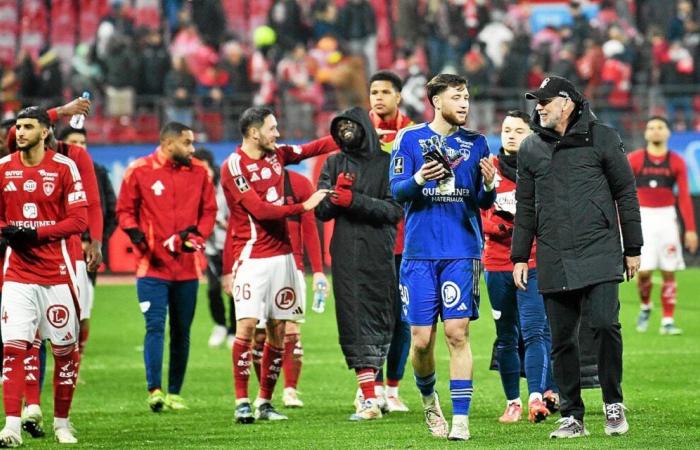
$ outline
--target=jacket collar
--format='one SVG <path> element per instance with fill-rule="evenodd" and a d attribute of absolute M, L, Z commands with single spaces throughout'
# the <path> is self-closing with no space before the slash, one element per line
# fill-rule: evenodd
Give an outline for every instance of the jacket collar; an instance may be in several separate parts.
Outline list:
<path fill-rule="evenodd" d="M 590 134 L 591 127 L 597 120 L 597 118 L 591 109 L 588 101 L 584 100 L 580 106 L 573 112 L 574 120 L 568 127 L 563 137 L 551 129 L 545 128 L 540 125 L 539 113 L 535 110 L 532 115 L 530 125 L 534 132 L 541 138 L 546 141 L 558 141 L 567 146 L 578 146 L 589 145 L 590 140 L 586 140 Z"/>

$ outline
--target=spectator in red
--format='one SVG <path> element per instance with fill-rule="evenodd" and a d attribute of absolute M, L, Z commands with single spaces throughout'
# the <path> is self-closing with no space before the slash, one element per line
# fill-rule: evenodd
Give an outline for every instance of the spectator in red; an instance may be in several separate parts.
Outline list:
<path fill-rule="evenodd" d="M 661 66 L 659 84 L 666 100 L 666 104 L 668 120 L 672 125 L 677 119 L 677 111 L 681 111 L 686 130 L 693 130 L 694 113 L 692 105 L 692 96 L 696 91 L 694 84 L 695 62 L 689 50 L 678 41 L 670 43 L 665 61 Z"/>
<path fill-rule="evenodd" d="M 624 60 L 625 52 L 624 44 L 617 40 L 609 40 L 603 46 L 603 52 L 606 58 L 603 65 L 601 75 L 601 84 L 599 91 L 602 101 L 599 109 L 600 113 L 601 119 L 609 124 L 618 131 L 622 129 L 621 116 L 630 107 L 631 70 L 631 66 Z"/>
<path fill-rule="evenodd" d="M 307 55 L 305 44 L 299 43 L 279 62 L 277 69 L 277 79 L 280 87 L 286 120 L 286 130 L 285 135 L 293 139 L 299 139 L 312 137 L 315 131 L 314 116 L 315 111 L 320 107 L 323 98 L 321 89 L 312 76 L 312 68 L 313 60 Z"/>
<path fill-rule="evenodd" d="M 188 126 L 192 126 L 194 115 L 194 101 L 192 93 L 194 92 L 195 84 L 194 78 L 190 72 L 183 57 L 175 57 L 173 60 L 173 66 L 170 71 L 166 76 L 164 89 L 166 97 L 166 102 L 165 111 L 167 120 L 182 123 Z"/>

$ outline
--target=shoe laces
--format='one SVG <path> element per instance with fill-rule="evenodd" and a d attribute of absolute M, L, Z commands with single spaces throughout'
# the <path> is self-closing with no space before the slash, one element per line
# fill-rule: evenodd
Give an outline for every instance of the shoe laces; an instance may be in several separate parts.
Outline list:
<path fill-rule="evenodd" d="M 622 413 L 623 405 L 619 403 L 613 403 L 611 404 L 606 404 L 605 407 L 606 416 L 608 420 L 620 420 Z"/>
<path fill-rule="evenodd" d="M 574 418 L 576 417 L 570 416 L 566 417 L 563 417 L 557 420 L 556 424 L 557 423 L 561 424 L 559 428 L 566 428 L 573 427 L 578 425 L 578 420 Z"/>
<path fill-rule="evenodd" d="M 518 409 L 521 409 L 521 407 L 518 403 L 514 402 L 510 402 L 512 403 L 509 403 L 507 408 L 506 411 L 506 415 L 511 416 L 516 415 L 518 411 Z"/>

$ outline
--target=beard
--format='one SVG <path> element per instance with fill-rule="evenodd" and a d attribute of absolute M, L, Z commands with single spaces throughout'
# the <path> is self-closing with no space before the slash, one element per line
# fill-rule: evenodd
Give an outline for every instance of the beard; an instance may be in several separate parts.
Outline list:
<path fill-rule="evenodd" d="M 192 162 L 191 160 L 191 156 L 180 154 L 173 154 L 173 160 L 179 164 L 185 166 L 190 167 Z"/>
<path fill-rule="evenodd" d="M 441 113 L 444 120 L 448 123 L 453 126 L 462 126 L 466 124 L 468 116 L 468 112 L 464 119 L 459 118 L 456 113 L 452 112 L 447 112 L 443 110 Z"/>
<path fill-rule="evenodd" d="M 37 137 L 36 139 L 32 140 L 28 140 L 24 146 L 21 146 L 18 141 L 17 146 L 18 150 L 19 150 L 23 152 L 27 152 L 33 148 L 40 142 L 41 138 L 42 137 Z"/>

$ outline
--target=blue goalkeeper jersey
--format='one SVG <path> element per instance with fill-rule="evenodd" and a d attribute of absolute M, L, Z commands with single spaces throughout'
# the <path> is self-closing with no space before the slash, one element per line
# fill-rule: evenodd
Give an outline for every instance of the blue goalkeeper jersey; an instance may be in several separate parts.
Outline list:
<path fill-rule="evenodd" d="M 405 214 L 405 243 L 403 259 L 442 259 L 481 258 L 482 240 L 481 221 L 479 208 L 489 209 L 497 196 L 495 190 L 485 191 L 479 161 L 490 154 L 486 139 L 483 135 L 461 128 L 447 136 L 442 136 L 431 129 L 427 122 L 400 130 L 394 143 L 390 171 L 391 189 L 394 198 L 403 205 Z M 428 181 L 422 186 L 416 182 L 414 176 L 424 163 L 424 153 L 438 151 L 445 156 L 454 174 L 454 179 L 449 182 Z"/>

